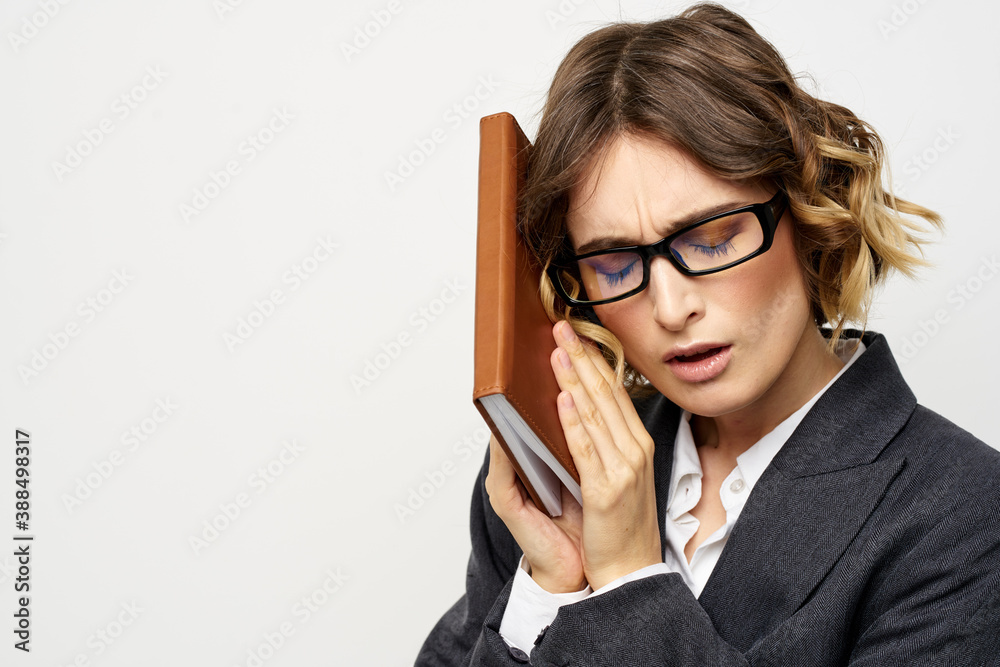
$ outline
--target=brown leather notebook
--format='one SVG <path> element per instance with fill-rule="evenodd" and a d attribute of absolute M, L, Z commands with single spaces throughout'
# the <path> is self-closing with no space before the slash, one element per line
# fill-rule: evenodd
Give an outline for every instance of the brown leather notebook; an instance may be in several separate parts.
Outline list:
<path fill-rule="evenodd" d="M 580 500 L 579 476 L 567 447 L 556 406 L 559 389 L 548 359 L 555 348 L 551 324 L 542 306 L 538 291 L 541 270 L 517 230 L 518 192 L 524 185 L 529 142 L 510 113 L 501 113 L 481 118 L 475 316 L 474 403 L 507 454 L 535 505 L 553 517 L 561 514 L 561 484 Z"/>

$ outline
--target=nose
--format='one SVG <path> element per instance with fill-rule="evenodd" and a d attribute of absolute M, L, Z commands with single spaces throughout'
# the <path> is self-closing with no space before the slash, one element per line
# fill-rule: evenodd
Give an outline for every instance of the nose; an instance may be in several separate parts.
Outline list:
<path fill-rule="evenodd" d="M 664 257 L 656 257 L 651 260 L 649 284 L 646 288 L 653 303 L 653 317 L 658 324 L 671 331 L 677 332 L 704 317 L 705 304 L 697 284 L 698 278 L 683 275 Z"/>

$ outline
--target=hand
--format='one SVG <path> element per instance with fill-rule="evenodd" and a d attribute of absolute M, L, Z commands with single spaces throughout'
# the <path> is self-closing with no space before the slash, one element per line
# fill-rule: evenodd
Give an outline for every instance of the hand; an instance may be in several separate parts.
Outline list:
<path fill-rule="evenodd" d="M 562 490 L 562 516 L 552 519 L 537 508 L 516 476 L 515 470 L 494 436 L 490 444 L 490 465 L 485 484 L 493 509 L 504 522 L 524 553 L 534 580 L 545 590 L 552 593 L 576 592 L 586 588 L 580 544 L 582 518 L 580 505 L 564 486 Z"/>
<path fill-rule="evenodd" d="M 595 590 L 620 577 L 662 560 L 653 475 L 653 441 L 638 416 L 621 382 L 617 381 L 602 354 L 592 345 L 581 342 L 567 321 L 560 321 L 552 328 L 557 347 L 550 360 L 561 390 L 557 402 L 560 418 L 574 462 L 580 475 L 583 504 L 582 558 L 585 578 Z"/>

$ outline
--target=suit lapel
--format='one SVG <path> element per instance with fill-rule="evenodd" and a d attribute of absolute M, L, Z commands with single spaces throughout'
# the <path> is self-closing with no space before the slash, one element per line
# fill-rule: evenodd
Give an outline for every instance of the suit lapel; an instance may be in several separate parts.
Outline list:
<path fill-rule="evenodd" d="M 878 460 L 877 456 L 908 419 L 917 402 L 899 372 L 883 336 L 869 333 L 864 338 L 867 350 L 816 403 L 757 482 L 699 600 L 722 636 L 740 650 L 747 650 L 753 642 L 799 609 L 846 549 L 881 500 L 889 484 L 903 466 L 903 460 Z"/>
<path fill-rule="evenodd" d="M 762 476 L 734 529 L 715 569 L 699 599 L 722 637 L 742 651 L 749 649 L 755 641 L 795 613 L 807 600 L 857 534 L 882 498 L 889 484 L 902 467 L 901 459 L 797 479 L 788 479 L 773 471 Z"/>
<path fill-rule="evenodd" d="M 681 409 L 660 394 L 656 394 L 647 398 L 635 399 L 634 403 L 638 413 L 643 416 L 644 425 L 654 441 L 654 465 L 655 489 L 661 545 L 661 551 L 667 546 L 667 540 L 665 532 L 667 503 L 673 458 L 674 440 L 680 417 Z"/>

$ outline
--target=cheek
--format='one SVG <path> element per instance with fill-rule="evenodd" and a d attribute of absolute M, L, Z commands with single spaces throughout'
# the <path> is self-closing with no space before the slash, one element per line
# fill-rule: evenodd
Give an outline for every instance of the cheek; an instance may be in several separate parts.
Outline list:
<path fill-rule="evenodd" d="M 646 355 L 646 346 L 656 339 L 654 330 L 657 326 L 651 312 L 641 306 L 644 302 L 640 300 L 635 303 L 621 302 L 596 307 L 595 311 L 603 326 L 616 336 L 623 346 L 626 360 L 641 372 L 645 365 L 643 361 Z"/>
<path fill-rule="evenodd" d="M 747 301 L 748 305 L 737 318 L 739 335 L 744 339 L 750 341 L 770 340 L 776 344 L 783 339 L 795 340 L 807 320 L 809 311 L 807 298 L 798 281 L 798 276 L 792 276 L 792 280 L 762 286 L 762 290 L 749 297 Z"/>
<path fill-rule="evenodd" d="M 733 294 L 738 296 L 737 308 L 742 332 L 746 335 L 757 337 L 770 333 L 786 332 L 791 335 L 800 330 L 803 324 L 811 321 L 811 309 L 803 273 L 793 246 L 790 230 L 786 228 L 783 235 L 776 235 L 775 242 L 771 249 L 760 258 L 765 261 L 755 266 L 753 261 L 748 263 L 746 272 L 733 282 Z"/>
<path fill-rule="evenodd" d="M 630 335 L 638 324 L 640 319 L 636 314 L 636 309 L 623 307 L 623 301 L 611 304 L 595 307 L 594 310 L 602 325 L 614 334 L 622 341 Z"/>

